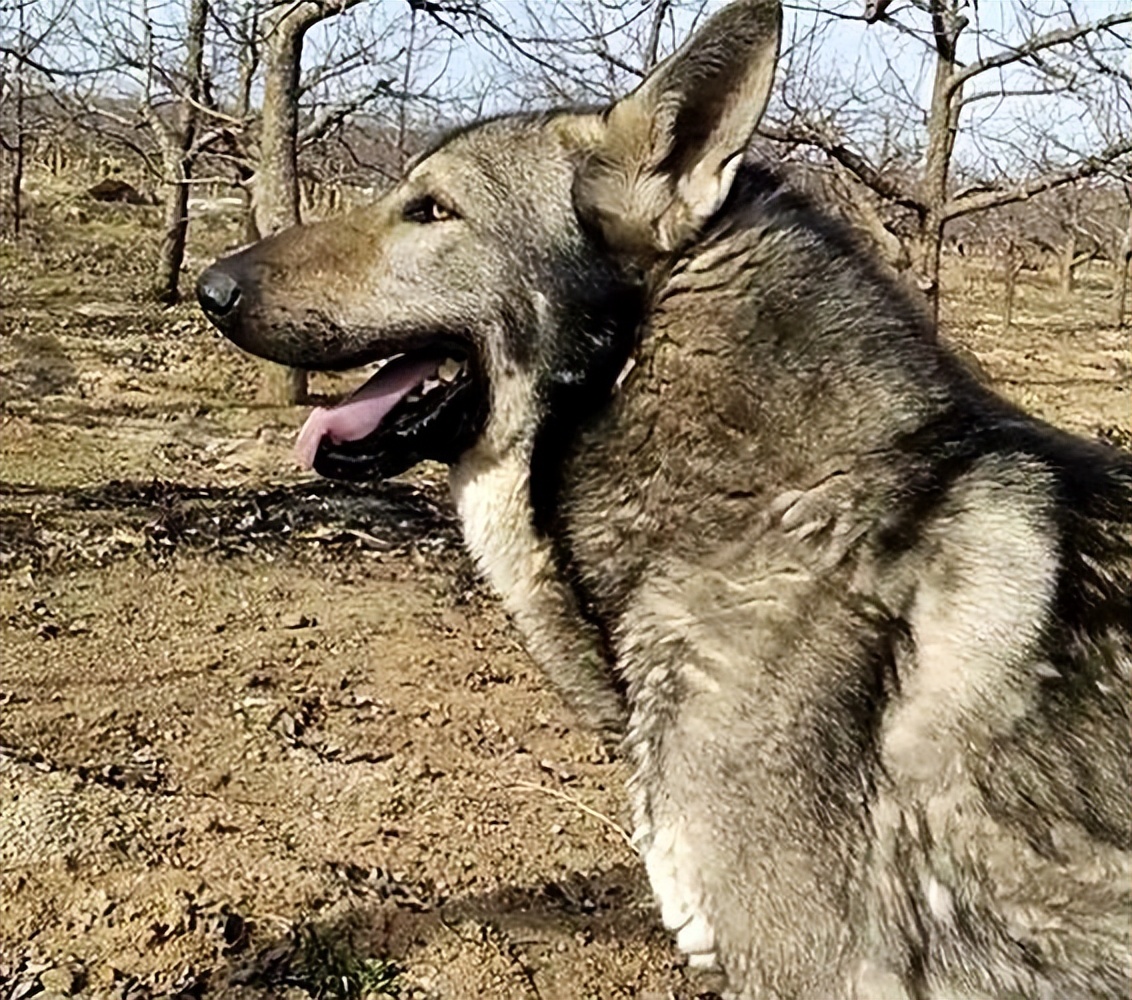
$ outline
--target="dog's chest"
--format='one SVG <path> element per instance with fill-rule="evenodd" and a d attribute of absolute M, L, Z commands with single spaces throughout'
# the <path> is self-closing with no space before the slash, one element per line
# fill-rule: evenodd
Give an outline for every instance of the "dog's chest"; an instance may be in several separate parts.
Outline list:
<path fill-rule="evenodd" d="M 451 470 L 450 483 L 455 504 L 462 523 L 466 545 L 481 571 L 514 614 L 527 600 L 547 571 L 551 555 L 548 544 L 534 530 L 529 493 L 529 463 L 521 456 L 487 459 L 473 451 Z"/>

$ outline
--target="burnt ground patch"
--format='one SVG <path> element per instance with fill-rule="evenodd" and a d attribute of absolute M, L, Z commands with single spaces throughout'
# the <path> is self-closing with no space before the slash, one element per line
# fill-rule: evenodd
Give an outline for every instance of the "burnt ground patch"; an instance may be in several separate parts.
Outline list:
<path fill-rule="evenodd" d="M 89 486 L 47 488 L 27 483 L 0 483 L 0 527 L 5 543 L 0 565 L 40 568 L 104 562 L 140 553 L 158 561 L 181 549 L 215 552 L 223 556 L 263 553 L 278 555 L 313 545 L 360 547 L 388 551 L 409 545 L 432 552 L 458 547 L 458 527 L 448 504 L 434 492 L 405 482 L 386 482 L 363 486 L 325 481 L 257 487 L 196 486 L 156 479 L 147 482 L 120 480 Z"/>

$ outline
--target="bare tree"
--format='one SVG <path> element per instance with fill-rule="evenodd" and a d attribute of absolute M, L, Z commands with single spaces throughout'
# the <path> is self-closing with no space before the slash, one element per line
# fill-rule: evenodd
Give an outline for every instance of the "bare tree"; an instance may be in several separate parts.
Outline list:
<path fill-rule="evenodd" d="M 97 17 L 91 18 L 89 9 L 82 11 L 73 24 L 74 33 L 96 62 L 74 70 L 74 84 L 65 96 L 57 92 L 58 106 L 101 135 L 104 140 L 132 151 L 161 189 L 162 233 L 150 284 L 152 297 L 168 305 L 178 302 L 189 220 L 188 205 L 195 166 L 205 148 L 199 126 L 207 82 L 204 59 L 210 15 L 210 0 L 190 0 L 184 19 L 170 9 L 163 10 L 161 19 L 148 5 L 140 6 L 108 0 L 96 7 Z"/>
<path fill-rule="evenodd" d="M 368 39 L 346 52 L 322 52 L 323 61 L 304 76 L 302 70 L 304 43 L 311 28 L 358 5 L 361 0 L 305 0 L 295 3 L 272 0 L 243 3 L 215 0 L 214 17 L 216 24 L 212 78 L 185 103 L 192 113 L 193 151 L 232 171 L 247 200 L 244 236 L 249 242 L 301 222 L 300 150 L 325 138 L 368 102 L 390 91 L 391 76 L 377 75 L 352 91 L 342 86 L 342 76 L 351 71 L 365 71 L 386 61 L 376 50 L 385 39 Z M 307 396 L 307 375 L 295 370 L 282 379 L 269 379 L 269 393 L 281 402 L 299 402 Z M 308 100 L 320 90 L 338 84 L 337 95 L 324 103 Z M 262 88 L 262 103 L 257 107 L 256 96 Z"/>
<path fill-rule="evenodd" d="M 425 13 L 489 57 L 495 77 L 507 80 L 506 92 L 518 105 L 555 103 L 604 104 L 637 84 L 656 62 L 678 45 L 708 8 L 710 0 L 643 0 L 624 4 L 600 0 L 409 0 L 413 7 Z"/>
<path fill-rule="evenodd" d="M 1125 230 L 1117 265 L 1119 269 L 1119 280 L 1116 313 L 1116 320 L 1118 328 L 1125 329 L 1128 325 L 1129 284 L 1132 279 L 1132 207 L 1130 207 L 1127 226 Z M 1126 189 L 1126 192 L 1132 201 L 1132 190 Z"/>
<path fill-rule="evenodd" d="M 260 130 L 260 156 L 255 176 L 253 201 L 256 227 L 261 236 L 300 223 L 298 171 L 299 109 L 301 62 L 304 36 L 312 26 L 357 4 L 361 0 L 303 0 L 303 2 L 280 4 L 266 16 L 264 37 L 266 45 L 262 118 Z"/>
<path fill-rule="evenodd" d="M 300 79 L 304 36 L 313 25 L 355 6 L 361 0 L 303 0 L 303 2 L 281 4 L 266 16 L 264 34 L 266 47 L 262 117 L 260 132 L 260 155 L 253 182 L 253 205 L 255 230 L 261 237 L 301 222 L 298 173 L 299 115 Z M 308 374 L 300 369 L 289 369 L 284 389 L 285 401 L 292 404 L 304 402 L 308 395 Z"/>
<path fill-rule="evenodd" d="M 786 62 L 787 95 L 763 133 L 790 146 L 804 145 L 819 150 L 881 203 L 891 216 L 886 228 L 905 238 L 918 283 L 937 310 L 942 246 L 946 224 L 964 216 L 1032 198 L 1042 192 L 1113 170 L 1124 170 L 1132 149 L 1132 129 L 1118 126 L 1129 121 L 1123 89 L 1132 79 L 1125 68 L 1132 45 L 1125 27 L 1132 22 L 1132 11 L 1121 10 L 1091 22 L 1080 22 L 1071 8 L 1057 27 L 1049 27 L 1049 14 L 1024 1 L 1016 4 L 1017 21 L 1007 33 L 971 21 L 978 9 L 959 0 L 922 0 L 898 12 L 874 0 L 860 14 L 846 6 L 816 16 L 810 39 L 797 38 Z M 987 177 L 962 188 L 952 182 L 956 140 L 979 106 L 1001 107 L 1015 97 L 1081 98 L 1092 90 L 1114 96 L 1117 107 L 1107 125 L 1108 141 L 1099 147 L 1081 151 L 1051 148 L 1051 142 L 1015 142 L 1001 167 L 984 147 Z M 821 43 L 822 18 L 881 20 L 887 29 L 924 43 L 932 64 L 930 93 L 923 110 L 908 83 L 892 66 L 866 94 L 856 84 L 840 81 L 821 102 L 808 99 L 802 88 L 811 82 L 813 48 Z M 863 150 L 862 120 L 868 117 L 875 137 L 877 119 L 902 113 L 905 119 L 884 133 L 890 143 L 875 141 L 871 156 Z M 968 34 L 973 44 L 973 56 L 961 56 L 961 42 Z M 918 20 L 922 15 L 929 21 L 926 33 Z"/>
<path fill-rule="evenodd" d="M 44 126 L 41 97 L 51 82 L 67 73 L 40 52 L 70 11 L 70 0 L 43 3 L 32 0 L 17 0 L 10 4 L 0 5 L 0 12 L 5 18 L 0 24 L 0 150 L 9 174 L 4 185 L 5 201 L 9 202 L 6 228 L 13 238 L 19 238 L 24 213 L 23 198 L 24 177 L 30 139 Z"/>
<path fill-rule="evenodd" d="M 1025 265 L 1025 252 L 1024 239 L 1010 223 L 997 242 L 996 255 L 1002 270 L 1002 297 L 1001 328 L 1003 333 L 1009 332 L 1012 328 L 1018 280 Z"/>
<path fill-rule="evenodd" d="M 16 3 L 16 30 L 15 45 L 6 49 L 3 65 L 3 73 L 0 77 L 0 95 L 6 96 L 10 89 L 13 109 L 12 122 L 4 131 L 10 133 L 10 138 L 0 132 L 0 143 L 5 153 L 10 154 L 12 164 L 9 188 L 11 201 L 9 228 L 13 237 L 18 238 L 20 234 L 22 211 L 22 193 L 26 143 L 26 105 L 25 76 L 30 56 L 26 24 L 26 2 Z"/>
<path fill-rule="evenodd" d="M 203 87 L 203 57 L 209 0 L 192 0 L 187 25 L 183 92 L 174 118 L 170 122 L 161 117 L 151 105 L 145 105 L 146 114 L 160 147 L 165 185 L 162 240 L 158 255 L 153 293 L 158 301 L 170 304 L 178 301 L 180 274 L 185 252 L 188 224 L 189 185 L 199 150 L 196 144 Z"/>
<path fill-rule="evenodd" d="M 297 223 L 304 210 L 327 201 L 314 182 L 348 175 L 361 187 L 396 174 L 430 130 L 475 114 L 546 102 L 600 104 L 633 85 L 688 34 L 709 4 L 703 0 L 392 0 L 363 6 L 354 0 L 207 0 L 203 65 L 193 72 L 191 17 L 154 25 L 173 5 L 139 8 L 125 0 L 91 0 L 114 44 L 92 38 L 113 68 L 98 97 L 117 87 L 114 101 L 103 102 L 122 141 L 131 141 L 169 192 L 203 181 L 193 171 L 230 177 L 248 197 L 248 239 Z M 1059 8 L 1029 0 L 992 8 L 965 0 L 914 0 L 909 4 L 836 0 L 828 5 L 790 5 L 779 96 L 766 126 L 777 156 L 795 161 L 871 235 L 893 263 L 912 272 L 932 300 L 937 299 L 942 245 L 949 224 L 1010 204 L 1028 204 L 1045 192 L 1127 172 L 1132 148 L 1132 80 L 1126 66 L 1132 12 L 1109 6 L 1085 22 L 1071 4 Z M 1084 215 L 1069 259 L 1068 239 L 1059 244 L 1069 275 L 1091 249 Z M 848 35 L 872 48 L 853 71 L 844 58 Z M 461 48 L 460 72 L 449 77 L 445 46 Z M 185 212 L 167 201 L 167 230 L 172 234 Z M 888 54 L 898 44 L 926 58 L 900 62 Z M 151 52 L 138 42 L 150 24 Z M 124 72 L 133 83 L 122 93 L 118 79 Z M 1088 127 L 1071 128 L 1074 112 Z M 129 110 L 142 93 L 145 107 Z"/>
<path fill-rule="evenodd" d="M 1081 265 L 1103 255 L 1115 263 L 1116 248 L 1111 245 L 1119 240 L 1111 240 L 1110 226 L 1118 235 L 1122 227 L 1120 213 L 1113 219 L 1104 202 L 1104 196 L 1109 193 L 1083 182 L 1066 185 L 1034 200 L 1038 218 L 1048 223 L 1051 230 L 1050 247 L 1056 254 L 1059 292 L 1063 295 L 1070 295 L 1075 288 L 1077 270 Z"/>

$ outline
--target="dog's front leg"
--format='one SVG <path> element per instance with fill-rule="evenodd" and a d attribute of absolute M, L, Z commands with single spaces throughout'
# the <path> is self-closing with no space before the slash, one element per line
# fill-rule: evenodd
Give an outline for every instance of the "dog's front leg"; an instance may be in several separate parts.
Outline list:
<path fill-rule="evenodd" d="M 619 746 L 626 729 L 627 713 L 623 697 L 613 681 L 612 667 L 606 662 L 599 634 L 581 615 L 568 588 L 544 579 L 521 601 L 503 600 L 524 637 L 527 650 L 557 691 L 584 725 L 598 733 L 611 747 Z"/>
<path fill-rule="evenodd" d="M 661 917 L 693 964 L 707 965 L 718 959 L 738 997 L 809 998 L 851 995 L 854 964 L 846 910 L 859 849 L 863 843 L 861 781 L 852 720 L 840 716 L 849 701 L 838 690 L 840 669 L 806 659 L 797 648 L 791 658 L 777 603 L 765 615 L 750 612 L 762 597 L 753 586 L 745 588 L 741 605 L 725 600 L 726 587 L 714 588 L 711 572 L 698 572 L 686 594 L 671 578 L 654 581 L 624 623 L 623 665 L 630 682 L 631 717 L 625 748 L 635 772 L 631 784 L 636 840 L 661 910 Z"/>
<path fill-rule="evenodd" d="M 631 787 L 637 845 L 659 906 L 661 918 L 693 967 L 722 967 L 737 998 L 813 998 L 851 995 L 844 913 L 839 897 L 845 892 L 848 865 L 827 829 L 820 829 L 821 803 L 800 801 L 796 760 L 780 746 L 768 752 L 737 735 L 724 705 L 679 708 L 666 719 L 661 690 L 669 683 L 656 667 L 647 692 L 634 707 L 626 744 L 635 769 Z"/>

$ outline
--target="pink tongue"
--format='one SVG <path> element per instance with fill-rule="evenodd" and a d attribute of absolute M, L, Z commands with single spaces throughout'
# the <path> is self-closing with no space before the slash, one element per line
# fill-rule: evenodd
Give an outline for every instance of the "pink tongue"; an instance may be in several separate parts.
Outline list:
<path fill-rule="evenodd" d="M 297 460 L 303 469 L 311 469 L 319 444 L 324 436 L 329 436 L 333 444 L 358 440 L 373 432 L 391 409 L 415 387 L 437 372 L 441 360 L 402 356 L 389 362 L 344 402 L 333 408 L 316 408 L 311 412 L 299 433 L 295 451 Z"/>

